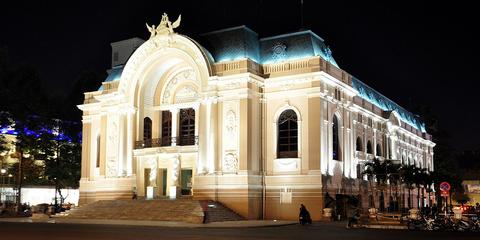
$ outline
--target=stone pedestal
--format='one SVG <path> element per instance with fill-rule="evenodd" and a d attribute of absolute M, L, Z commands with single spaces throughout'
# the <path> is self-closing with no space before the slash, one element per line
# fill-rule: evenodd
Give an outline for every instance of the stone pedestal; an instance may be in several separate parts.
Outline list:
<path fill-rule="evenodd" d="M 454 210 L 453 208 L 454 217 L 455 219 L 460 220 L 462 217 L 462 210 L 459 208 L 455 208 Z"/>
<path fill-rule="evenodd" d="M 324 208 L 323 211 L 323 217 L 327 219 L 331 219 L 332 215 L 332 208 Z"/>
<path fill-rule="evenodd" d="M 376 218 L 377 216 L 378 210 L 375 208 L 370 208 L 368 209 L 369 215 L 369 217 L 372 218 Z"/>
<path fill-rule="evenodd" d="M 170 199 L 176 199 L 177 195 L 177 186 L 173 185 L 174 186 L 170 186 L 169 191 L 169 195 L 168 195 Z"/>
<path fill-rule="evenodd" d="M 409 216 L 410 219 L 418 219 L 419 217 L 419 209 L 413 208 L 414 209 L 410 209 L 409 212 L 410 215 Z"/>
<path fill-rule="evenodd" d="M 154 198 L 155 194 L 156 187 L 150 186 L 148 186 L 147 189 L 146 195 L 146 199 L 149 200 Z"/>

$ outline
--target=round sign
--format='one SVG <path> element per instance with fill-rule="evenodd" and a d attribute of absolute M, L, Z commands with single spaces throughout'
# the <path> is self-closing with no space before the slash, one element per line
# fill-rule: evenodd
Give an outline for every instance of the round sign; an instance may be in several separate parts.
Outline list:
<path fill-rule="evenodd" d="M 439 186 L 440 190 L 445 191 L 449 191 L 451 188 L 450 184 L 447 182 L 441 182 Z"/>

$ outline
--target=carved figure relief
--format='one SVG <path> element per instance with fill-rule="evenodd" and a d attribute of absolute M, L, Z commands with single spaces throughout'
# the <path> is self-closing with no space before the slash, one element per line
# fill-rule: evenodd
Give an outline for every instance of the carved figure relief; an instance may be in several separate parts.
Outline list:
<path fill-rule="evenodd" d="M 227 153 L 224 157 L 222 167 L 223 172 L 230 173 L 236 173 L 238 170 L 238 161 L 237 157 L 235 153 Z"/>

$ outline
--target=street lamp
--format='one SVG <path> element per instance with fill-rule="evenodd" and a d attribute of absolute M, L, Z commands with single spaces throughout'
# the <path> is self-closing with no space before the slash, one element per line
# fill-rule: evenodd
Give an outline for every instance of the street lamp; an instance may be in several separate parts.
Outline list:
<path fill-rule="evenodd" d="M 4 176 L 7 171 L 5 170 L 7 169 L 2 168 L 1 170 L 0 168 L 0 172 L 2 180 L 1 182 L 0 189 L 0 203 L 2 203 L 3 194 L 4 182 L 5 176 Z"/>

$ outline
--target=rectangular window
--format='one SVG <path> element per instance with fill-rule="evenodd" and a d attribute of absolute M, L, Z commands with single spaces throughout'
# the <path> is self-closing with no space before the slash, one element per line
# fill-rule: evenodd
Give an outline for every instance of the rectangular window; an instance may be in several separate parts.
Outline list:
<path fill-rule="evenodd" d="M 187 109 L 180 109 L 180 115 L 179 134 L 179 138 L 177 142 L 181 146 L 190 145 L 194 145 L 195 143 L 195 111 L 192 107 Z"/>
<path fill-rule="evenodd" d="M 172 115 L 170 111 L 162 111 L 162 125 L 161 144 L 163 146 L 169 146 L 171 145 L 172 127 Z"/>

